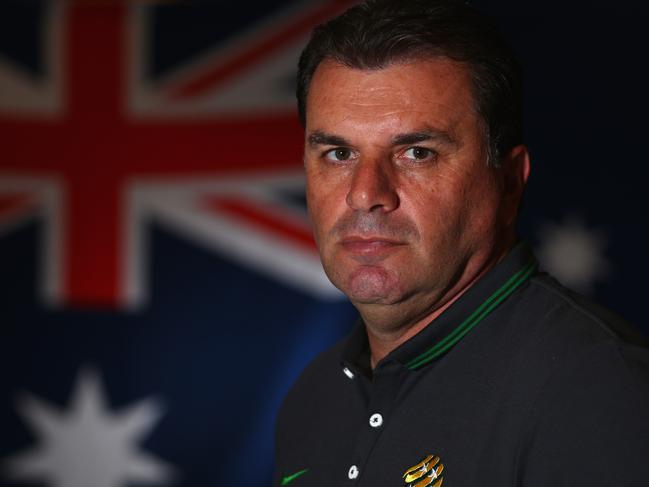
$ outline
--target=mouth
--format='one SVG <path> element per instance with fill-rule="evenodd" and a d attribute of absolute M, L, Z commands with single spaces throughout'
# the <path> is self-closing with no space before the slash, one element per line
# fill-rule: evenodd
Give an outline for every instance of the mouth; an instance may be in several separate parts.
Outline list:
<path fill-rule="evenodd" d="M 364 261 L 387 257 L 387 255 L 405 245 L 405 242 L 399 241 L 389 238 L 378 236 L 351 236 L 342 238 L 339 242 L 339 246 L 357 260 Z"/>

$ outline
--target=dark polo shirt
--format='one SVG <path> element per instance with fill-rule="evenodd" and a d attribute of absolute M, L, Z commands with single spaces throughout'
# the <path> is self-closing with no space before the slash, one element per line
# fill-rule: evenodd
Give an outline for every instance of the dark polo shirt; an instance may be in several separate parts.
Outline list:
<path fill-rule="evenodd" d="M 560 286 L 554 279 L 536 271 L 537 263 L 526 244 L 519 244 L 510 254 L 425 329 L 389 354 L 371 371 L 369 363 L 369 350 L 364 326 L 359 325 L 349 337 L 315 359 L 302 374 L 286 398 L 278 419 L 276 445 L 277 474 L 274 485 L 321 486 L 444 486 L 649 486 L 649 351 L 640 339 L 620 318 Z"/>

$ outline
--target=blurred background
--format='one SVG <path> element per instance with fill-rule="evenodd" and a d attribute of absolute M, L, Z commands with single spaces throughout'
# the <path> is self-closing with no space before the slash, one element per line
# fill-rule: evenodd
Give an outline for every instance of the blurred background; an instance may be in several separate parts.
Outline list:
<path fill-rule="evenodd" d="M 46 1 L 2 1 L 0 9 L 0 486 L 123 487 L 134 485 L 227 486 L 269 486 L 273 467 L 272 447 L 275 415 L 288 388 L 310 358 L 345 334 L 356 318 L 354 310 L 328 282 L 321 269 L 306 217 L 301 168 L 302 133 L 294 112 L 295 63 L 312 27 L 350 5 L 345 1 L 184 2 Z M 649 337 L 649 324 L 644 314 L 648 244 L 645 208 L 647 150 L 646 6 L 627 0 L 552 6 L 546 2 L 478 1 L 473 3 L 496 18 L 522 58 L 526 79 L 526 138 L 533 155 L 533 170 L 520 221 L 520 234 L 532 242 L 544 266 L 562 281 L 601 302 L 633 322 Z"/>

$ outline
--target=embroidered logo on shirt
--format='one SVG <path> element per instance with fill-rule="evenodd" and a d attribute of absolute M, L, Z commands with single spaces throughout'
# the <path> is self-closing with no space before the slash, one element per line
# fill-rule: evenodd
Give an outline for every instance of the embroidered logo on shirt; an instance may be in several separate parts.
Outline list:
<path fill-rule="evenodd" d="M 404 480 L 408 487 L 425 487 L 429 486 L 434 487 L 440 487 L 443 482 L 443 476 L 441 475 L 444 469 L 444 465 L 440 462 L 440 458 L 438 456 L 428 455 L 420 462 L 407 470 L 403 476 Z"/>
<path fill-rule="evenodd" d="M 287 485 L 292 482 L 292 481 L 305 474 L 310 470 L 308 469 L 304 469 L 290 475 L 284 476 L 281 481 L 280 485 L 283 486 Z"/>

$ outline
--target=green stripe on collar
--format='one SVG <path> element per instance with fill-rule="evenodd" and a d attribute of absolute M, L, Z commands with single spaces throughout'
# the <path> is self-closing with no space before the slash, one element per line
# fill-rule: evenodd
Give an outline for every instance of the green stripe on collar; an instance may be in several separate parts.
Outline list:
<path fill-rule="evenodd" d="M 438 342 L 426 351 L 406 364 L 409 369 L 416 369 L 435 359 L 450 349 L 457 343 L 496 307 L 509 296 L 522 284 L 531 277 L 536 269 L 537 265 L 536 261 L 532 261 L 516 273 L 490 296 L 465 320 L 445 337 Z"/>

